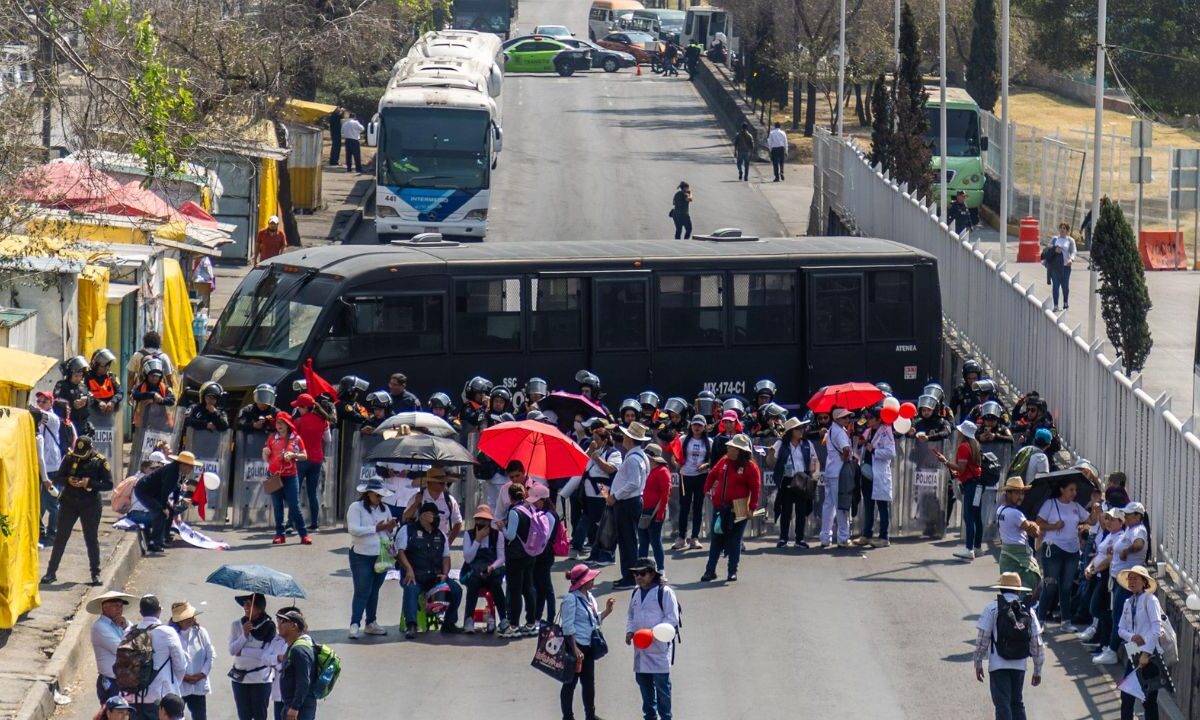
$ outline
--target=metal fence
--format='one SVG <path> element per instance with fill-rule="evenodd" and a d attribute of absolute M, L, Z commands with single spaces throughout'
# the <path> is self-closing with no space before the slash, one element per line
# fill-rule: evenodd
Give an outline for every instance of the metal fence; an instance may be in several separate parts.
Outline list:
<path fill-rule="evenodd" d="M 823 224 L 838 226 L 859 234 L 895 240 L 928 252 L 938 258 L 945 331 L 949 342 L 985 362 L 1002 384 L 1015 391 L 1039 390 L 1055 417 L 1064 442 L 1076 455 L 1090 459 L 1103 473 L 1119 469 L 1127 473 L 1132 494 L 1147 504 L 1160 560 L 1170 563 L 1194 591 L 1200 578 L 1200 441 L 1193 429 L 1193 419 L 1181 419 L 1171 412 L 1170 396 L 1152 397 L 1122 372 L 1118 361 L 1104 353 L 1102 340 L 1090 345 L 1078 330 L 1056 320 L 1049 297 L 1041 297 L 965 234 L 960 238 L 939 222 L 930 207 L 907 194 L 906 190 L 870 167 L 861 151 L 821 130 L 815 138 L 814 215 Z"/>

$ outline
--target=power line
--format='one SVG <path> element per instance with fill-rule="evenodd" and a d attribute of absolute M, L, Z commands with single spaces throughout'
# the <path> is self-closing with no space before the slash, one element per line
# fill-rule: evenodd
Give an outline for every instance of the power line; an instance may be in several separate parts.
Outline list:
<path fill-rule="evenodd" d="M 1190 58 L 1179 56 L 1149 51 L 1142 50 L 1125 46 L 1117 46 L 1108 46 L 1108 49 L 1128 52 L 1178 61 L 1187 63 L 1200 65 L 1200 58 Z"/>

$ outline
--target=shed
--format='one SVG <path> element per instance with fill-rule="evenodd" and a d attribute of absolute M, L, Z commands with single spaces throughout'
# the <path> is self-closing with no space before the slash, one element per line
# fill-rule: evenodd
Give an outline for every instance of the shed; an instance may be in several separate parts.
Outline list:
<path fill-rule="evenodd" d="M 36 341 L 37 329 L 37 310 L 17 308 L 0 308 L 0 346 L 33 353 Z"/>
<path fill-rule="evenodd" d="M 0 406 L 17 406 L 22 407 L 28 404 L 28 393 L 38 387 L 45 376 L 52 371 L 59 362 L 54 358 L 9 348 L 0 348 Z"/>
<path fill-rule="evenodd" d="M 207 143 L 198 149 L 205 166 L 216 171 L 223 187 L 223 193 L 218 211 L 212 214 L 219 222 L 234 225 L 234 230 L 230 233 L 234 241 L 222 247 L 219 259 L 228 264 L 243 265 L 256 263 L 254 240 L 259 229 L 265 227 L 267 218 L 279 214 L 278 195 L 278 162 L 288 157 L 288 151 L 279 145 L 272 122 L 260 121 L 249 126 L 234 140 Z"/>
<path fill-rule="evenodd" d="M 325 208 L 322 193 L 322 171 L 324 159 L 324 142 L 326 118 L 335 111 L 336 106 L 292 99 L 285 103 L 282 113 L 284 124 L 288 131 L 288 172 L 290 180 L 292 205 L 295 210 L 311 212 Z"/>

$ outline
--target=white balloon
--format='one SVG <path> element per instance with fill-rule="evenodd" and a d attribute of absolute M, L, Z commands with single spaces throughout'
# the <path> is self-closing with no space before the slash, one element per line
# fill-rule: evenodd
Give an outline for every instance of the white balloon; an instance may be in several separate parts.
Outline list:
<path fill-rule="evenodd" d="M 675 637 L 676 631 L 673 625 L 664 622 L 657 625 L 652 629 L 653 634 L 656 640 L 666 643 L 672 641 Z"/>
<path fill-rule="evenodd" d="M 884 398 L 882 405 L 886 408 L 888 407 L 892 408 L 899 409 L 901 403 L 898 399 L 892 396 Z"/>
<path fill-rule="evenodd" d="M 204 472 L 202 475 L 202 480 L 207 490 L 215 490 L 219 488 L 221 484 L 219 476 L 212 472 Z"/>
<path fill-rule="evenodd" d="M 1186 605 L 1188 609 L 1195 611 L 1200 611 L 1200 596 L 1194 593 L 1190 593 L 1186 599 Z"/>
<path fill-rule="evenodd" d="M 896 432 L 900 434 L 906 434 L 911 429 L 912 425 L 911 419 L 903 418 L 902 417 L 896 419 L 893 423 L 893 427 Z"/>

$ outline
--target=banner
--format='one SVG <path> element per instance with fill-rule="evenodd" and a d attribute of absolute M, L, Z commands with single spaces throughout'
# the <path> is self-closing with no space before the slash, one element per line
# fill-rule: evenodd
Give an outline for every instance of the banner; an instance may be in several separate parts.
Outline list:
<path fill-rule="evenodd" d="M 174 528 L 179 537 L 189 544 L 202 549 L 229 550 L 231 545 L 225 542 L 216 540 L 193 528 L 188 524 L 177 518 L 175 519 Z M 113 523 L 114 528 L 125 531 L 140 531 L 140 527 L 132 520 L 127 517 L 124 517 Z"/>

